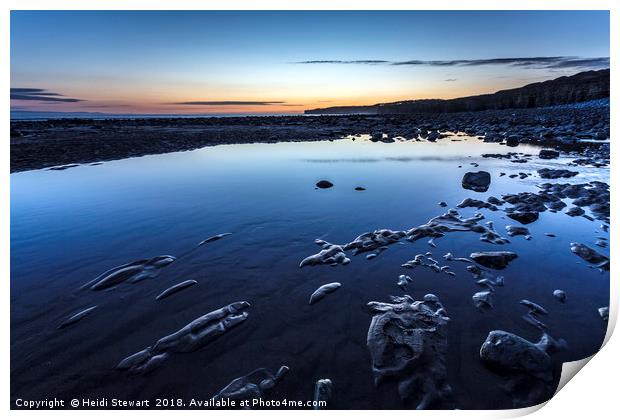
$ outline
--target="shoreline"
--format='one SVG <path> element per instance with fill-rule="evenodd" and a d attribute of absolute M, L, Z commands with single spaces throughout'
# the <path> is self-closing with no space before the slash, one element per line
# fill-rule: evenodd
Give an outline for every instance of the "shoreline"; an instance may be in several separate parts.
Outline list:
<path fill-rule="evenodd" d="M 84 164 L 157 154 L 192 150 L 213 145 L 334 140 L 348 136 L 371 135 L 375 141 L 391 142 L 393 138 L 434 141 L 445 136 L 445 132 L 462 133 L 494 142 L 526 143 L 574 148 L 580 139 L 598 139 L 609 138 L 610 106 L 586 106 L 575 104 L 570 106 L 433 114 L 350 115 L 282 116 L 261 116 L 200 118 L 90 119 L 85 118 L 46 120 L 11 120 L 10 156 L 11 173 L 74 164 Z"/>

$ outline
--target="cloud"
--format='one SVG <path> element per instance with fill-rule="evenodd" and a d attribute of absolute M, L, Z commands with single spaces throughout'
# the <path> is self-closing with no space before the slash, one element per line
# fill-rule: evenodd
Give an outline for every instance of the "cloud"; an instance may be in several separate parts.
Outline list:
<path fill-rule="evenodd" d="M 391 61 L 383 60 L 310 60 L 304 61 L 295 62 L 295 64 L 371 64 L 369 65 L 376 64 L 389 64 Z"/>
<path fill-rule="evenodd" d="M 453 82 L 458 80 L 455 78 L 447 78 L 449 79 L 444 79 L 445 82 Z"/>
<path fill-rule="evenodd" d="M 36 88 L 10 88 L 10 99 L 13 100 L 40 101 L 38 102 L 81 102 L 81 99 L 69 98 L 65 97 L 61 94 L 52 92 L 48 92 L 44 89 Z"/>
<path fill-rule="evenodd" d="M 209 106 L 216 106 L 253 105 L 257 106 L 276 105 L 287 104 L 283 101 L 188 101 L 186 102 L 179 102 L 169 103 L 166 105 L 186 105 Z"/>
<path fill-rule="evenodd" d="M 519 57 L 505 58 L 442 60 L 417 60 L 397 61 L 375 60 L 314 60 L 297 62 L 297 64 L 384 64 L 396 66 L 421 66 L 444 67 L 457 67 L 480 66 L 499 65 L 528 68 L 543 69 L 573 68 L 578 69 L 606 68 L 610 66 L 610 61 L 609 57 L 595 57 L 589 58 L 570 56 L 541 56 L 537 57 Z"/>

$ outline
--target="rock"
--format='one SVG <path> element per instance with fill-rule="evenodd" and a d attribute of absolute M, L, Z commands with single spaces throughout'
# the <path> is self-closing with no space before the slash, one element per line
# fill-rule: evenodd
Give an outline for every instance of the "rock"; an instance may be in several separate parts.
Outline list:
<path fill-rule="evenodd" d="M 557 289 L 555 291 L 554 289 L 553 295 L 559 302 L 564 303 L 566 300 L 566 294 L 563 290 Z"/>
<path fill-rule="evenodd" d="M 403 275 L 399 275 L 398 279 L 397 284 L 403 291 L 406 291 L 406 289 L 409 283 L 413 281 L 412 280 L 410 276 Z"/>
<path fill-rule="evenodd" d="M 56 328 L 61 329 L 78 322 L 86 316 L 97 308 L 96 304 L 95 306 L 90 307 L 78 312 L 67 319 L 60 324 L 60 325 Z"/>
<path fill-rule="evenodd" d="M 196 280 L 187 280 L 180 283 L 174 285 L 166 289 L 162 292 L 156 297 L 156 300 L 161 300 L 188 287 L 189 287 L 198 283 Z"/>
<path fill-rule="evenodd" d="M 335 282 L 333 283 L 326 284 L 320 287 L 312 294 L 310 298 L 309 303 L 311 305 L 317 302 L 322 299 L 328 294 L 333 292 L 341 287 L 341 283 Z"/>
<path fill-rule="evenodd" d="M 530 236 L 530 233 L 528 228 L 519 226 L 507 225 L 506 228 L 508 235 L 513 236 L 519 236 L 517 235 L 526 236 Z"/>
<path fill-rule="evenodd" d="M 574 177 L 580 173 L 568 170 L 560 169 L 552 169 L 544 168 L 537 171 L 540 177 L 546 179 L 569 178 Z"/>
<path fill-rule="evenodd" d="M 518 211 L 514 212 L 510 212 L 506 214 L 508 217 L 519 222 L 523 224 L 528 224 L 533 222 L 537 220 L 539 216 L 539 212 L 525 212 Z"/>
<path fill-rule="evenodd" d="M 366 189 L 366 188 L 359 186 L 357 187 L 355 187 L 355 191 L 365 191 Z"/>
<path fill-rule="evenodd" d="M 318 253 L 310 256 L 301 261 L 299 267 L 301 268 L 307 265 L 311 266 L 318 265 L 327 265 L 340 264 L 345 265 L 349 263 L 350 259 L 346 257 L 342 247 L 338 245 L 331 244 L 324 241 L 319 241 L 316 243 L 325 247 Z"/>
<path fill-rule="evenodd" d="M 538 343 L 533 343 L 517 335 L 507 332 L 499 330 L 495 330 L 490 332 L 487 338 L 482 345 L 480 351 L 480 356 L 483 361 L 492 367 L 499 368 L 503 370 L 524 372 L 546 382 L 551 382 L 553 378 L 553 367 L 551 358 L 549 353 L 554 350 L 560 350 L 565 348 L 566 344 L 564 340 L 555 340 L 544 332 Z"/>
<path fill-rule="evenodd" d="M 585 214 L 585 212 L 582 208 L 574 206 L 572 207 L 566 211 L 566 214 L 572 217 L 579 216 L 581 216 Z"/>
<path fill-rule="evenodd" d="M 516 135 L 511 135 L 506 138 L 506 146 L 511 147 L 515 147 L 519 145 L 520 137 Z"/>
<path fill-rule="evenodd" d="M 475 252 L 470 254 L 470 258 L 477 263 L 486 267 L 497 269 L 503 269 L 507 266 L 509 262 L 517 258 L 517 254 L 513 252 L 505 251 L 499 251 L 495 252 Z"/>
<path fill-rule="evenodd" d="M 392 303 L 371 302 L 367 305 L 374 315 L 368 331 L 367 344 L 371 357 L 375 383 L 379 384 L 384 378 L 393 378 L 397 381 L 399 394 L 402 400 L 415 399 L 416 409 L 424 409 L 435 403 L 441 402 L 452 391 L 447 381 L 446 359 L 447 355 L 447 325 L 449 321 L 440 302 L 429 302 L 415 301 L 409 295 L 401 297 L 392 297 Z"/>
<path fill-rule="evenodd" d="M 462 183 L 462 188 L 472 190 L 478 192 L 484 192 L 488 190 L 491 181 L 491 177 L 489 172 L 484 171 L 480 171 L 476 172 L 468 172 L 463 176 Z"/>
<path fill-rule="evenodd" d="M 216 235 L 210 237 L 202 241 L 197 245 L 200 246 L 204 244 L 216 241 L 222 239 L 222 238 L 233 234 L 229 232 L 225 233 L 223 233 Z"/>
<path fill-rule="evenodd" d="M 556 237 L 556 235 L 552 233 L 545 233 L 546 236 L 551 237 Z"/>
<path fill-rule="evenodd" d="M 493 196 L 490 196 L 487 200 L 488 203 L 491 204 L 498 206 L 499 205 L 503 205 L 504 203 L 503 201 Z"/>
<path fill-rule="evenodd" d="M 598 309 L 598 312 L 600 316 L 603 320 L 607 321 L 609 317 L 609 308 L 607 307 L 602 307 Z"/>
<path fill-rule="evenodd" d="M 492 297 L 492 291 L 484 291 L 475 293 L 472 297 L 474 304 L 479 310 L 485 309 L 489 309 L 493 308 Z"/>
<path fill-rule="evenodd" d="M 531 301 L 524 299 L 519 302 L 519 303 L 525 306 L 530 309 L 530 311 L 536 314 L 538 314 L 547 315 L 548 313 L 546 309 L 545 309 L 541 306 Z"/>
<path fill-rule="evenodd" d="M 382 140 L 383 138 L 383 133 L 377 133 L 379 132 L 371 134 L 371 141 L 373 142 L 377 142 Z"/>
<path fill-rule="evenodd" d="M 264 368 L 260 368 L 255 370 L 249 374 L 235 379 L 215 395 L 211 398 L 217 401 L 225 399 L 236 401 L 260 399 L 264 397 L 265 392 L 273 388 L 290 369 L 286 366 L 281 366 L 275 375 Z"/>
<path fill-rule="evenodd" d="M 475 199 L 469 198 L 467 198 L 457 205 L 458 208 L 462 208 L 471 207 L 480 209 L 481 208 L 486 208 L 493 211 L 497 211 L 498 210 L 496 206 L 487 202 Z"/>
<path fill-rule="evenodd" d="M 94 291 L 106 289 L 124 282 L 135 283 L 142 280 L 156 277 L 159 273 L 160 269 L 170 264 L 177 258 L 169 255 L 164 255 L 136 261 L 115 267 L 101 274 L 80 288 L 84 289 L 88 288 Z"/>
<path fill-rule="evenodd" d="M 570 244 L 572 252 L 591 264 L 595 264 L 596 267 L 609 272 L 610 267 L 609 258 L 608 258 L 589 247 L 583 244 L 574 242 Z"/>
<path fill-rule="evenodd" d="M 442 201 L 443 202 L 439 202 L 438 205 L 441 207 L 447 207 L 448 205 L 447 203 Z"/>
<path fill-rule="evenodd" d="M 248 313 L 243 310 L 251 306 L 246 301 L 238 301 L 199 317 L 176 332 L 160 339 L 154 344 L 124 359 L 118 364 L 117 369 L 126 370 L 133 374 L 145 374 L 160 366 L 171 354 L 193 352 L 213 341 L 247 319 Z"/>
<path fill-rule="evenodd" d="M 437 238 L 442 237 L 447 233 L 461 231 L 472 231 L 480 234 L 481 240 L 497 244 L 503 244 L 507 242 L 507 239 L 500 236 L 489 227 L 482 226 L 477 222 L 485 218 L 481 213 L 476 213 L 472 218 L 462 218 L 456 210 L 450 209 L 447 213 L 433 218 L 423 225 L 411 229 L 404 233 L 408 241 L 413 242 L 425 237 Z"/>
<path fill-rule="evenodd" d="M 367 260 L 371 260 L 377 257 L 377 254 L 373 253 L 369 254 L 367 254 L 366 257 Z"/>
<path fill-rule="evenodd" d="M 539 158 L 542 159 L 553 159 L 559 157 L 559 152 L 555 150 L 545 149 L 544 149 L 539 152 Z"/>
<path fill-rule="evenodd" d="M 327 404 L 331 398 L 332 392 L 332 381 L 329 379 L 320 379 L 315 383 L 314 396 L 313 400 L 314 404 L 313 409 L 318 410 L 327 406 Z"/>
<path fill-rule="evenodd" d="M 333 183 L 329 182 L 331 181 L 324 180 L 320 180 L 320 181 L 316 183 L 316 187 L 323 189 L 325 189 L 333 187 Z"/>
<path fill-rule="evenodd" d="M 373 232 L 367 232 L 360 235 L 352 241 L 343 246 L 344 251 L 353 249 L 355 255 L 365 252 L 371 251 L 391 244 L 397 242 L 406 236 L 405 232 L 399 231 L 394 231 L 387 229 L 380 229 Z"/>
<path fill-rule="evenodd" d="M 433 294 L 427 294 L 423 296 L 423 301 L 427 303 L 439 303 L 439 300 L 437 296 Z"/>

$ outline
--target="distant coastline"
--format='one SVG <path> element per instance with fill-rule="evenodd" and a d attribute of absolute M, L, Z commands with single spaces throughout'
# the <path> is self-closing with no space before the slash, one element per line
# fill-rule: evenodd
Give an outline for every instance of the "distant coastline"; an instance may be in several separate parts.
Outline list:
<path fill-rule="evenodd" d="M 581 72 L 571 76 L 566 76 L 513 89 L 502 90 L 494 93 L 445 100 L 441 99 L 425 99 L 376 104 L 365 106 L 341 106 L 313 109 L 304 111 L 305 115 L 322 114 L 399 114 L 422 113 L 442 113 L 541 107 L 582 102 L 610 97 L 610 69 L 603 70 Z"/>

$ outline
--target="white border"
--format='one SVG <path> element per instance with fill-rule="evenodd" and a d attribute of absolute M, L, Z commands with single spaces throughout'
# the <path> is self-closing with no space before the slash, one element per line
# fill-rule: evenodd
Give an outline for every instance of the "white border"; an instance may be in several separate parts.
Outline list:
<path fill-rule="evenodd" d="M 618 2 L 609 0 L 590 0 L 586 1 L 568 0 L 505 0 L 501 2 L 485 0 L 440 0 L 430 1 L 410 0 L 406 1 L 390 0 L 375 1 L 367 0 L 299 0 L 295 1 L 271 0 L 254 1 L 248 0 L 207 1 L 187 0 L 92 0 L 88 1 L 72 0 L 5 0 L 0 3 L 3 12 L 0 19 L 0 30 L 2 34 L 0 49 L 4 64 L 1 69 L 6 93 L 10 87 L 9 40 L 10 28 L 10 10 L 198 10 L 202 9 L 209 10 L 344 10 L 348 9 L 377 10 L 601 10 L 611 10 L 611 61 L 615 64 L 618 50 Z M 521 410 L 487 411 L 456 411 L 451 414 L 463 418 L 491 418 L 514 417 L 536 412 L 537 419 L 546 416 L 576 418 L 585 416 L 607 418 L 616 411 L 617 390 L 615 383 L 619 368 L 620 344 L 618 338 L 608 341 L 617 319 L 618 297 L 618 280 L 612 263 L 611 305 L 610 324 L 604 350 L 592 358 L 584 372 L 579 373 L 579 379 L 568 384 L 549 402 L 540 406 Z M 0 187 L 0 217 L 2 221 L 0 244 L 0 271 L 3 283 L 2 292 L 3 310 L 1 314 L 3 327 L 1 357 L 5 362 L 6 369 L 1 386 L 2 406 L 9 412 L 10 364 L 10 331 L 9 254 L 10 250 L 9 225 L 10 208 L 9 141 L 10 103 L 6 100 L 0 119 L 3 137 L 0 159 L 3 177 Z M 185 411 L 181 412 L 149 411 L 126 411 L 121 415 L 149 419 L 180 415 L 191 418 L 235 418 L 246 416 L 246 412 L 216 411 Z M 51 418 L 82 418 L 85 412 L 74 410 L 38 412 L 30 411 L 10 411 L 11 417 L 28 419 L 43 416 Z M 364 411 L 353 410 L 346 413 L 364 420 L 378 415 L 391 416 L 408 415 L 427 418 L 444 418 L 448 413 L 433 411 L 400 413 Z M 284 411 L 256 411 L 251 415 L 258 418 L 288 418 L 292 413 Z M 337 411 L 299 411 L 294 412 L 295 417 L 325 416 L 333 417 L 342 415 Z M 618 207 L 617 180 L 614 161 L 611 172 L 612 186 L 612 211 Z M 617 230 L 612 224 L 610 253 L 612 262 L 616 259 Z M 612 139 L 619 139 L 616 108 L 612 106 Z M 617 78 L 612 70 L 612 103 L 616 104 L 618 88 Z M 104 419 L 114 414 L 106 411 L 93 411 L 88 413 L 88 417 Z M 620 141 L 611 140 L 612 157 L 618 156 Z M 544 405 L 544 410 L 536 411 Z"/>

